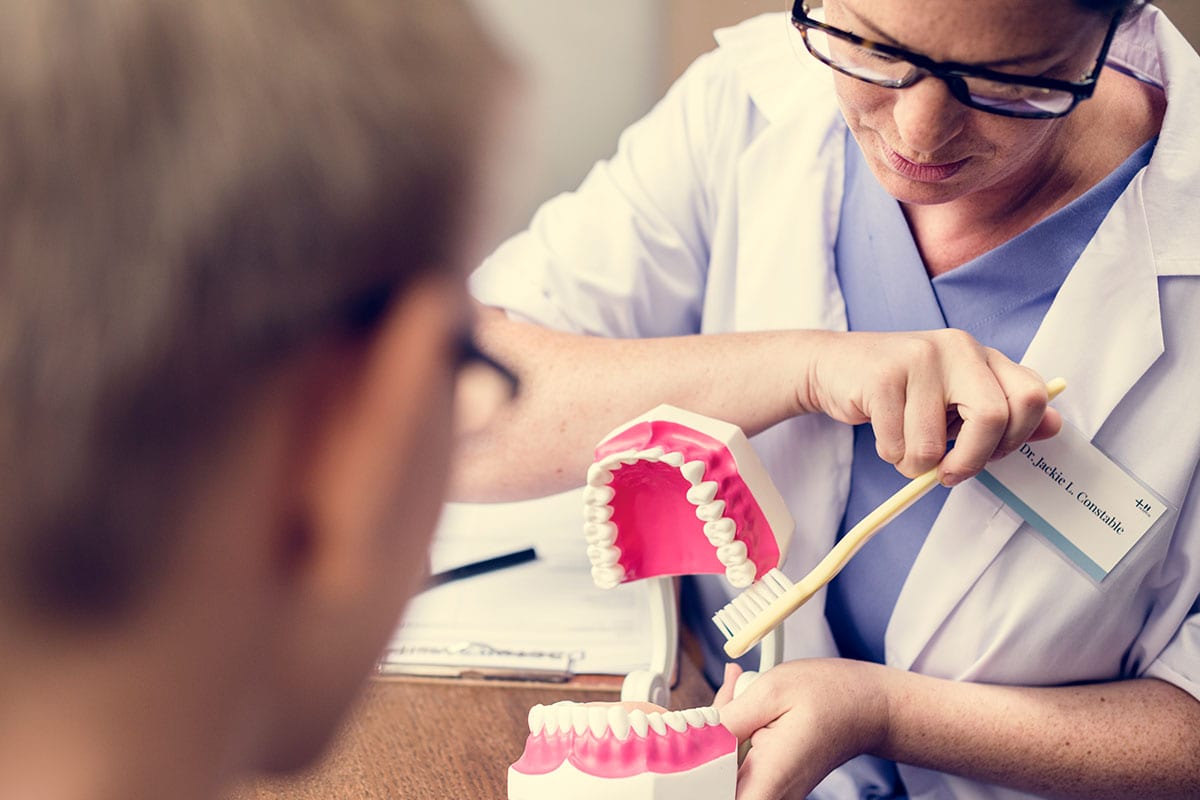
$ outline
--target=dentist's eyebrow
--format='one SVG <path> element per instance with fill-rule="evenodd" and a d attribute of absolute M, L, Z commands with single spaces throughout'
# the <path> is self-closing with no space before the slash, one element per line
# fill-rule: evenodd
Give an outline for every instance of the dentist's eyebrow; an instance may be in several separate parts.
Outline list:
<path fill-rule="evenodd" d="M 967 65 L 993 69 L 1005 67 L 1024 66 L 1041 62 L 1047 62 L 1063 54 L 1054 46 L 1040 52 L 1000 59 L 984 61 L 960 62 Z M 840 5 L 854 20 L 855 25 L 865 30 L 863 37 L 917 53 L 923 52 L 894 38 L 844 3 Z"/>

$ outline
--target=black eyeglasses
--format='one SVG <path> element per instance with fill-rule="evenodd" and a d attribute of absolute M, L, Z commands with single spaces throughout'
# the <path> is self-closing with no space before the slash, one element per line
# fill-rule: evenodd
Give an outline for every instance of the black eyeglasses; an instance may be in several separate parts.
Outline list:
<path fill-rule="evenodd" d="M 806 47 L 813 56 L 839 72 L 877 86 L 898 89 L 908 87 L 929 76 L 942 80 L 956 99 L 968 107 L 1003 116 L 1033 119 L 1046 119 L 1065 116 L 1081 101 L 1091 96 L 1121 18 L 1121 13 L 1115 15 L 1108 30 L 1095 65 L 1089 74 L 1078 81 L 1066 81 L 1036 76 L 1020 76 L 953 62 L 939 62 L 905 49 L 872 41 L 813 19 L 805 0 L 795 0 L 792 11 L 792 24 L 800 31 Z"/>
<path fill-rule="evenodd" d="M 453 342 L 454 395 L 453 422 L 455 436 L 460 437 L 481 431 L 506 407 L 516 398 L 519 390 L 519 379 L 510 369 L 479 348 L 469 326 L 458 332 Z M 398 288 L 395 283 L 385 282 L 370 288 L 346 303 L 338 319 L 348 332 L 360 334 L 373 330 L 385 313 Z"/>

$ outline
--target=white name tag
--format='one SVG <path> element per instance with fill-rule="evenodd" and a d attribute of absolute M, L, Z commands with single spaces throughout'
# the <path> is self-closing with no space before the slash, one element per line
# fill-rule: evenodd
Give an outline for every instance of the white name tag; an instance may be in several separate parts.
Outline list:
<path fill-rule="evenodd" d="M 1048 440 L 1028 443 L 1002 460 L 990 464 L 977 478 L 1096 581 L 1102 581 L 1165 512 L 1168 506 L 1162 498 L 1107 457 L 1073 427 L 1065 423 L 1060 434 Z"/>

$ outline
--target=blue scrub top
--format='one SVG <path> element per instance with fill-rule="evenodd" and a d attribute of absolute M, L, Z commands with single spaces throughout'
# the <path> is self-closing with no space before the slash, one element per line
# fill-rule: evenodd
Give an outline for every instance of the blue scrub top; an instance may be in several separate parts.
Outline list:
<path fill-rule="evenodd" d="M 847 132 L 845 190 L 835 254 L 837 273 L 846 304 L 851 331 L 895 331 L 958 328 L 1019 362 L 1063 281 L 1110 209 L 1134 175 L 1148 163 L 1156 140 L 1152 139 L 1131 155 L 1121 166 L 1086 193 L 1010 241 L 943 275 L 930 279 L 898 203 L 875 180 L 854 138 Z M 863 547 L 828 588 L 826 614 L 842 656 L 884 662 L 884 634 L 901 587 L 949 491 L 940 485 L 889 524 L 888 528 Z M 855 426 L 850 491 L 838 538 L 909 480 L 876 455 L 874 434 L 869 424 Z"/>

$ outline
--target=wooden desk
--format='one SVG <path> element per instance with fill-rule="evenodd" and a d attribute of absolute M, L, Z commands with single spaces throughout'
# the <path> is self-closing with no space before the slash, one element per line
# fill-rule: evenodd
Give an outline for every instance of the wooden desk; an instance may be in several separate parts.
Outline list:
<path fill-rule="evenodd" d="M 618 700 L 613 691 L 589 691 L 573 686 L 462 683 L 457 681 L 395 680 L 373 680 L 327 757 L 314 770 L 290 779 L 258 780 L 233 793 L 230 800 L 385 800 L 443 800 L 447 798 L 471 798 L 475 800 L 505 800 L 508 766 L 520 756 L 528 732 L 527 717 L 530 706 L 566 700 Z M 680 679 L 672 694 L 671 707 L 677 709 L 710 704 L 713 694 L 692 660 L 685 654 L 680 658 Z"/>

